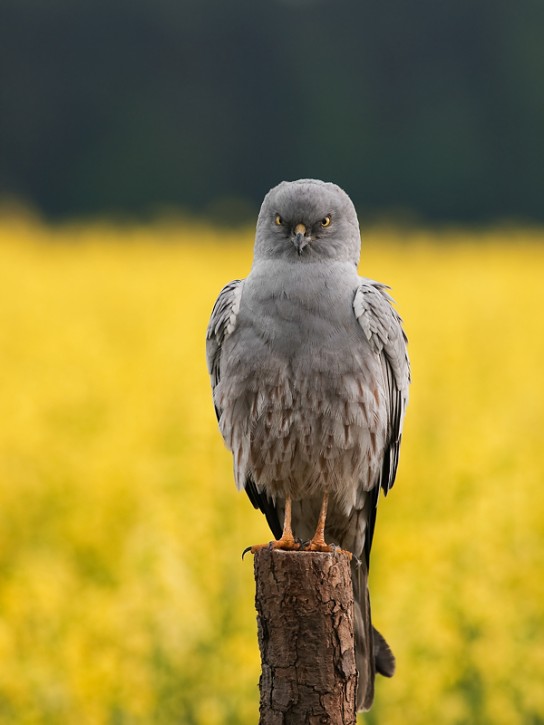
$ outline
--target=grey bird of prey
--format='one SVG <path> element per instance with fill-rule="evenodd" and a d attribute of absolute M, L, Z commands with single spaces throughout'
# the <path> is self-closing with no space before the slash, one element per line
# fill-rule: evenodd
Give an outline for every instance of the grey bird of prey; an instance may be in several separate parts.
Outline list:
<path fill-rule="evenodd" d="M 372 626 L 367 585 L 369 560 L 380 488 L 387 494 L 395 479 L 410 377 L 405 334 L 385 285 L 359 276 L 360 234 L 356 211 L 348 195 L 335 184 L 309 179 L 280 183 L 265 196 L 258 218 L 252 269 L 247 278 L 226 284 L 215 303 L 207 332 L 207 359 L 220 431 L 233 456 L 237 488 L 244 489 L 253 505 L 264 513 L 280 548 L 331 551 L 328 541 L 351 553 L 355 606 L 355 648 L 359 674 L 358 709 L 369 709 L 373 701 L 375 672 L 390 677 L 395 669 L 395 659 L 383 636 Z"/>

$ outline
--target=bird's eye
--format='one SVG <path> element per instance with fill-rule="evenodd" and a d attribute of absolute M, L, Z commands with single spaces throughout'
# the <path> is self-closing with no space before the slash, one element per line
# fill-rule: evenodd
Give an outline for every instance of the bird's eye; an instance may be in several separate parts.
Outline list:
<path fill-rule="evenodd" d="M 325 228 L 331 225 L 331 217 L 330 215 L 326 215 L 321 221 L 321 226 Z"/>
<path fill-rule="evenodd" d="M 279 226 L 283 224 L 283 220 L 281 216 L 278 214 L 276 214 L 275 217 L 274 222 L 275 220 L 275 224 Z"/>

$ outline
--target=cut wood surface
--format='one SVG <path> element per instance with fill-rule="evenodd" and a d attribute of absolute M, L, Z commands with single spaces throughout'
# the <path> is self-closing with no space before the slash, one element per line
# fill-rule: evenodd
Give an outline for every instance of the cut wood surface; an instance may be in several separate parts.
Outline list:
<path fill-rule="evenodd" d="M 260 725 L 354 725 L 356 721 L 356 699 L 357 677 L 354 648 L 353 613 L 353 594 L 349 558 L 342 553 L 290 552 L 265 548 L 256 551 L 254 558 L 258 636 L 262 667 L 260 682 Z"/>

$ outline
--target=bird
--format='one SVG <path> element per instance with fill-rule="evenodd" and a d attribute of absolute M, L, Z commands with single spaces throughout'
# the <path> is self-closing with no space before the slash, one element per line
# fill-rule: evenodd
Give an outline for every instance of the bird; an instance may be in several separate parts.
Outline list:
<path fill-rule="evenodd" d="M 373 702 L 375 673 L 392 677 L 396 660 L 384 637 L 371 624 L 368 572 L 380 489 L 386 496 L 395 480 L 411 375 L 404 329 L 386 285 L 358 275 L 361 239 L 356 210 L 348 194 L 336 184 L 313 179 L 280 182 L 266 194 L 257 219 L 253 262 L 248 276 L 225 285 L 214 304 L 206 335 L 206 356 L 219 428 L 228 449 L 232 452 L 236 486 L 245 491 L 254 507 L 263 511 L 275 539 L 270 546 L 286 550 L 331 551 L 338 547 L 350 555 L 354 596 L 355 655 L 358 672 L 357 710 L 369 710 Z"/>

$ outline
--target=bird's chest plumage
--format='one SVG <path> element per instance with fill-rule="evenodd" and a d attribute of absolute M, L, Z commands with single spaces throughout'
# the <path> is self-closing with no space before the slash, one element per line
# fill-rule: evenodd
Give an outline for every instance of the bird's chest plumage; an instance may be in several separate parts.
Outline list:
<path fill-rule="evenodd" d="M 365 488 L 371 487 L 377 474 L 386 423 L 381 417 L 383 388 L 379 377 L 381 369 L 355 317 L 352 307 L 357 278 L 347 281 L 341 276 L 327 274 L 291 279 L 283 273 L 281 288 L 273 280 L 255 279 L 244 289 L 235 331 L 226 342 L 228 365 L 221 373 L 220 406 L 223 411 L 222 429 L 235 458 L 236 478 L 251 475 L 258 485 L 274 495 L 290 494 L 296 499 L 328 488 L 354 505 L 361 482 Z"/>
<path fill-rule="evenodd" d="M 251 274 L 244 287 L 238 324 L 241 334 L 245 330 L 254 342 L 260 342 L 262 354 L 282 357 L 285 363 L 302 363 L 309 372 L 324 358 L 336 365 L 336 357 L 330 359 L 329 352 L 340 345 L 353 347 L 354 352 L 360 352 L 358 345 L 353 346 L 362 333 L 353 313 L 353 301 L 357 285 L 357 275 L 349 268 L 349 277 L 344 266 L 337 269 L 319 265 L 300 265 L 299 269 L 292 265 L 283 265 L 276 271 L 277 279 L 274 278 L 274 271 L 267 270 L 266 274 L 256 273 L 254 279 Z M 258 349 L 253 349 L 254 355 L 258 358 Z"/>

